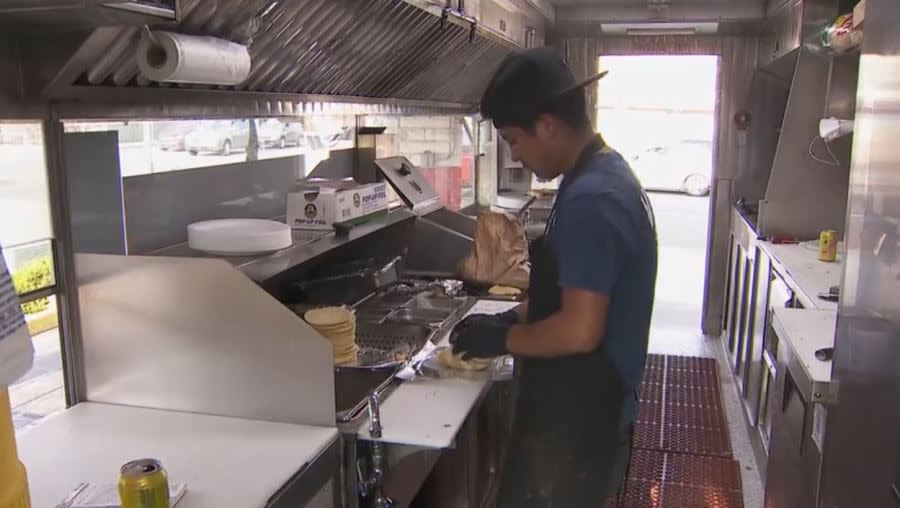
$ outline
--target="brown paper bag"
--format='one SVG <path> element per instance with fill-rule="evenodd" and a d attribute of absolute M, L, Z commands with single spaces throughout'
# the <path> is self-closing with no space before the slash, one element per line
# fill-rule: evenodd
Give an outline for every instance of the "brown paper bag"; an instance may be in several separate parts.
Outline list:
<path fill-rule="evenodd" d="M 510 286 L 522 289 L 528 289 L 530 269 L 528 262 L 528 244 L 523 225 L 513 216 L 508 214 L 488 212 L 478 216 L 473 250 L 461 263 L 459 271 L 463 280 L 485 284 Z"/>

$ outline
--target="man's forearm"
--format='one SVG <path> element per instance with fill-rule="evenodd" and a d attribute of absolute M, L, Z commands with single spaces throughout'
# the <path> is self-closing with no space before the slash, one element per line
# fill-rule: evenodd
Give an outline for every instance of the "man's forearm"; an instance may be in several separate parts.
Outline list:
<path fill-rule="evenodd" d="M 563 314 L 558 313 L 545 320 L 532 324 L 521 324 L 512 327 L 507 336 L 507 349 L 513 354 L 536 357 L 552 358 L 588 352 L 596 348 L 596 342 L 587 337 L 573 326 L 574 322 L 570 319 L 566 319 Z"/>

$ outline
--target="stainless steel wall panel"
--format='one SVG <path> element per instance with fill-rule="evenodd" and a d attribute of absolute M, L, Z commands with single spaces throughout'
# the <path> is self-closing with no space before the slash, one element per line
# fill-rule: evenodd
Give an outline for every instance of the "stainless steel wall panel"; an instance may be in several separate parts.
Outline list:
<path fill-rule="evenodd" d="M 156 257 L 91 255 L 75 255 L 81 315 L 82 348 L 78 367 L 86 381 L 86 401 L 309 425 L 334 426 L 335 413 L 332 345 L 292 312 L 223 260 Z"/>
<path fill-rule="evenodd" d="M 816 239 L 822 230 L 833 229 L 843 234 L 846 209 L 848 168 L 823 163 L 811 158 L 808 153 L 810 144 L 819 134 L 819 123 L 826 111 L 826 96 L 830 65 L 828 60 L 801 47 L 798 59 L 796 71 L 789 96 L 765 196 L 759 206 L 759 233 L 764 236 L 788 236 L 806 240 Z M 803 192 L 796 191 L 803 187 Z"/>
<path fill-rule="evenodd" d="M 193 169 L 189 171 L 175 171 L 126 177 L 122 180 L 127 234 L 129 252 L 138 254 L 150 252 L 187 241 L 187 226 L 193 222 L 212 219 L 237 218 L 275 219 L 284 215 L 286 208 L 286 195 L 293 187 L 299 176 L 305 174 L 303 157 L 284 157 Z"/>
<path fill-rule="evenodd" d="M 819 506 L 826 508 L 860 506 L 897 506 L 900 501 L 900 406 L 897 402 L 900 397 L 900 258 L 897 253 L 900 218 L 900 151 L 896 148 L 900 134 L 900 21 L 900 4 L 894 0 L 867 0 L 865 38 L 862 44 L 845 238 L 847 245 L 832 376 L 838 387 L 837 405 L 827 412 L 822 491 Z"/>
<path fill-rule="evenodd" d="M 66 133 L 63 154 L 68 174 L 68 198 L 72 213 L 71 227 L 73 236 L 73 248 L 75 252 L 99 254 L 127 254 L 122 193 L 123 181 L 120 173 L 119 154 L 119 139 L 116 132 L 100 132 Z"/>

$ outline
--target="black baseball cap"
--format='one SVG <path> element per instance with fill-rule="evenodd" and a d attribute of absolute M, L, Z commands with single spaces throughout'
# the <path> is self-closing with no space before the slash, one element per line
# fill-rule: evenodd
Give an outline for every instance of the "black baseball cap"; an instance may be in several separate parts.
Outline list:
<path fill-rule="evenodd" d="M 528 123 L 564 97 L 597 81 L 606 75 L 608 71 L 601 72 L 578 82 L 567 65 L 563 54 L 550 46 L 517 51 L 507 55 L 491 79 L 482 97 L 480 108 L 481 115 L 492 120 L 498 126 Z"/>

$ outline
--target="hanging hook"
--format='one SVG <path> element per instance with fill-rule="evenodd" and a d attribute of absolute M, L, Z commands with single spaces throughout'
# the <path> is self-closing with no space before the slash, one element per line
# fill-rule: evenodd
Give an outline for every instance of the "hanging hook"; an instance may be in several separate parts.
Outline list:
<path fill-rule="evenodd" d="M 149 26 L 145 24 L 142 28 L 142 31 L 147 38 L 155 45 L 161 47 L 162 45 L 158 40 L 152 33 Z"/>

